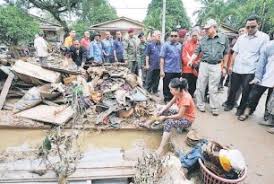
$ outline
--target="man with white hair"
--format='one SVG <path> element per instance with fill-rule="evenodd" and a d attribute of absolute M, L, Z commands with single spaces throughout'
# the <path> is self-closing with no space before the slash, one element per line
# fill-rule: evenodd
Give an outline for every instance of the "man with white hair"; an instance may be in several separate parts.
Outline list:
<path fill-rule="evenodd" d="M 221 68 L 221 62 L 224 61 L 224 66 L 227 66 L 229 46 L 229 42 L 227 38 L 224 34 L 217 33 L 217 23 L 214 19 L 209 19 L 204 27 L 205 31 L 207 35 L 203 37 L 199 45 L 189 61 L 187 65 L 191 66 L 200 53 L 204 53 L 201 59 L 198 77 L 196 89 L 196 95 L 197 107 L 201 112 L 205 112 L 205 101 L 204 97 L 206 88 L 208 84 L 209 89 L 210 101 L 210 106 L 213 116 L 218 116 L 220 108 L 220 102 L 218 90 L 219 80 L 220 82 L 222 72 L 224 76 L 226 73 L 226 67 Z"/>
<path fill-rule="evenodd" d="M 88 49 L 88 48 L 90 44 L 90 35 L 89 31 L 85 31 L 84 33 L 84 37 L 82 38 L 80 42 L 81 46 L 82 46 L 86 49 Z"/>
<path fill-rule="evenodd" d="M 145 52 L 146 58 L 145 68 L 147 71 L 146 79 L 145 83 L 145 87 L 147 91 L 154 94 L 158 92 L 158 88 L 160 77 L 160 61 L 161 41 L 161 32 L 159 31 L 154 31 L 153 35 L 152 36 L 152 41 L 149 43 L 148 44 Z"/>

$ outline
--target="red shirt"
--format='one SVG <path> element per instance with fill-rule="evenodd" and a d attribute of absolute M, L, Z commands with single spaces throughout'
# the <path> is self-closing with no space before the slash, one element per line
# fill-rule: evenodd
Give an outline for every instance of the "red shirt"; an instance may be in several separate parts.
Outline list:
<path fill-rule="evenodd" d="M 86 38 L 82 38 L 80 42 L 81 46 L 82 46 L 87 49 L 89 48 L 90 40 L 91 39 Z"/>
<path fill-rule="evenodd" d="M 198 41 L 188 40 L 190 41 L 187 41 L 183 47 L 182 56 L 181 55 L 182 59 L 183 73 L 193 73 L 193 69 L 186 64 L 190 61 L 189 60 L 195 51 L 198 45 Z M 198 63 L 201 57 L 199 56 L 195 59 L 194 63 Z"/>
<path fill-rule="evenodd" d="M 191 96 L 188 92 L 184 92 L 182 96 L 178 97 L 175 102 L 179 109 L 183 107 L 187 108 L 186 109 L 184 113 L 184 118 L 191 122 L 195 122 L 194 121 L 196 117 L 196 110 L 194 102 Z"/>

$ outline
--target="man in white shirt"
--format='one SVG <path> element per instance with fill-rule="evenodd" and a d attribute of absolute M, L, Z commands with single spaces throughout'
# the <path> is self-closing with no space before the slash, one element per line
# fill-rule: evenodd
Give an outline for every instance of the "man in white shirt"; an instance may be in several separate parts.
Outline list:
<path fill-rule="evenodd" d="M 258 62 L 255 74 L 255 78 L 249 83 L 251 84 L 255 84 L 252 88 L 247 101 L 246 108 L 244 114 L 239 117 L 239 120 L 243 121 L 247 119 L 249 115 L 250 114 L 254 112 L 263 93 L 267 90 L 269 91 L 268 94 L 265 109 L 265 120 L 267 120 L 269 115 L 269 113 L 267 109 L 267 104 L 271 96 L 274 86 L 274 41 L 272 41 L 267 44 L 264 47 L 261 52 L 259 62 Z M 268 122 L 269 121 L 266 121 L 259 124 L 266 125 L 272 125 L 273 127 L 273 124 Z"/>
<path fill-rule="evenodd" d="M 36 55 L 39 59 L 40 63 L 43 64 L 43 62 L 47 59 L 48 53 L 48 45 L 46 41 L 43 37 L 43 33 L 39 33 L 38 37 L 35 38 L 34 43 L 34 47 L 36 50 Z"/>
<path fill-rule="evenodd" d="M 229 111 L 233 109 L 235 101 L 235 97 L 237 92 L 240 87 L 242 87 L 242 96 L 241 101 L 236 114 L 238 116 L 242 115 L 246 106 L 249 94 L 251 89 L 251 85 L 249 83 L 254 77 L 256 69 L 256 66 L 260 56 L 261 50 L 265 44 L 269 41 L 269 36 L 266 34 L 258 30 L 259 24 L 257 16 L 252 16 L 247 19 L 246 23 L 246 27 L 247 33 L 240 36 L 234 46 L 233 49 L 234 52 L 232 58 L 233 67 L 231 77 L 231 86 L 229 94 L 227 98 L 226 106 L 224 110 Z"/>

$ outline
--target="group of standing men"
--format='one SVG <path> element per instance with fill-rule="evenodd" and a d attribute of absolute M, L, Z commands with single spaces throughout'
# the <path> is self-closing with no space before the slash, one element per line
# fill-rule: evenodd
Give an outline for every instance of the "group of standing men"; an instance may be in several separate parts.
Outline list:
<path fill-rule="evenodd" d="M 158 94 L 158 87 L 160 78 L 163 77 L 163 89 L 164 101 L 167 102 L 173 99 L 169 89 L 169 83 L 174 78 L 184 77 L 188 80 L 189 92 L 196 100 L 198 111 L 205 112 L 205 95 L 207 88 L 209 93 L 209 103 L 212 115 L 217 117 L 220 113 L 221 103 L 220 94 L 218 88 L 222 77 L 228 75 L 230 79 L 227 99 L 224 104 L 224 111 L 231 111 L 237 103 L 237 94 L 241 93 L 241 100 L 236 113 L 239 120 L 244 121 L 254 112 L 263 93 L 269 89 L 265 111 L 265 120 L 273 118 L 272 107 L 267 107 L 268 102 L 273 95 L 274 79 L 274 41 L 269 42 L 269 36 L 259 30 L 259 21 L 257 16 L 252 16 L 247 19 L 245 28 L 233 46 L 225 35 L 218 32 L 217 24 L 215 20 L 211 19 L 207 21 L 202 31 L 196 30 L 192 30 L 188 38 L 185 37 L 187 30 L 171 31 L 163 44 L 161 41 L 161 31 L 153 31 L 150 39 L 146 40 L 144 34 L 140 33 L 137 40 L 133 29 L 128 29 L 128 38 L 124 39 L 120 31 L 116 31 L 114 40 L 110 32 L 105 32 L 105 39 L 101 40 L 101 35 L 97 32 L 91 42 L 89 32 L 85 32 L 81 42 L 75 39 L 75 31 L 71 31 L 69 36 L 65 40 L 64 44 L 73 60 L 79 67 L 83 67 L 86 62 L 92 61 L 99 64 L 104 62 L 111 63 L 116 62 L 127 63 L 131 72 L 143 78 L 143 85 L 148 92 L 154 94 Z M 269 123 L 263 122 L 268 125 L 274 125 L 273 120 Z M 270 132 L 274 133 L 274 128 Z"/>

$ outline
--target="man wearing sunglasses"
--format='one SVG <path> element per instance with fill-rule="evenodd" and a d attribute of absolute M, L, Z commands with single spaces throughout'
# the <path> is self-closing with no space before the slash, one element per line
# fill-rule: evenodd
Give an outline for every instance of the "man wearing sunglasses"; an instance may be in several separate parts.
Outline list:
<path fill-rule="evenodd" d="M 171 79 L 176 78 L 180 78 L 181 76 L 181 50 L 182 46 L 179 42 L 179 39 L 178 32 L 175 30 L 170 33 L 170 37 L 169 41 L 165 42 L 162 47 L 161 49 L 160 56 L 160 76 L 163 77 L 163 88 L 164 100 L 165 102 L 169 102 L 172 98 L 173 97 L 170 91 L 169 86 Z"/>
<path fill-rule="evenodd" d="M 220 102 L 218 88 L 222 73 L 225 75 L 226 73 L 226 67 L 221 68 L 221 62 L 224 61 L 224 66 L 227 66 L 228 54 L 229 49 L 229 45 L 227 37 L 223 34 L 217 34 L 217 23 L 214 19 L 209 19 L 204 27 L 206 34 L 201 41 L 199 45 L 189 61 L 187 65 L 191 66 L 196 58 L 201 54 L 202 54 L 199 70 L 195 95 L 196 95 L 197 107 L 201 112 L 205 112 L 205 91 L 208 84 L 209 89 L 210 101 L 210 106 L 213 116 L 219 116 Z"/>
<path fill-rule="evenodd" d="M 266 34 L 258 30 L 259 25 L 258 22 L 259 18 L 256 16 L 250 16 L 247 20 L 245 26 L 247 33 L 240 36 L 234 46 L 233 49 L 234 52 L 232 58 L 233 68 L 232 66 L 231 82 L 231 86 L 229 94 L 227 98 L 227 105 L 224 110 L 229 111 L 233 109 L 234 104 L 237 91 L 242 86 L 242 96 L 240 104 L 237 109 L 236 116 L 241 116 L 243 113 L 247 103 L 248 98 L 251 88 L 250 81 L 253 80 L 255 74 L 257 62 L 258 62 L 262 48 L 269 40 L 269 36 Z"/>

